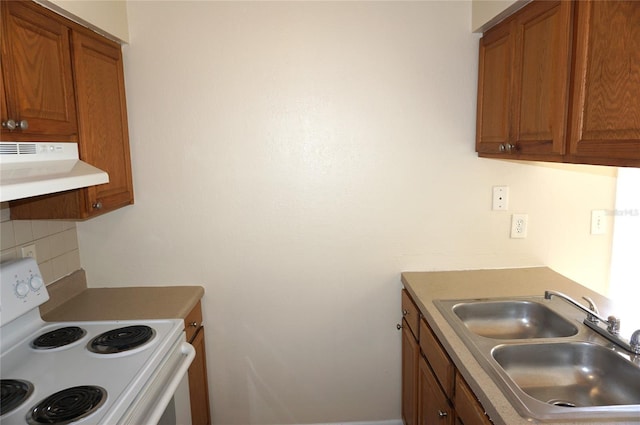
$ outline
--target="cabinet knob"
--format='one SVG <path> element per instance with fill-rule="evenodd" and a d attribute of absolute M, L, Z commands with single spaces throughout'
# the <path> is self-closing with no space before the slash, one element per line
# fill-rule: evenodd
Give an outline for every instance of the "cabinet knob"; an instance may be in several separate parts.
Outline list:
<path fill-rule="evenodd" d="M 17 122 L 12 119 L 8 119 L 10 120 L 4 121 L 2 123 L 2 127 L 12 131 L 16 129 L 24 130 L 28 129 L 28 123 L 26 120 L 22 120 Z"/>
<path fill-rule="evenodd" d="M 406 316 L 410 313 L 405 309 L 403 309 L 402 312 L 403 316 Z"/>
<path fill-rule="evenodd" d="M 93 202 L 92 207 L 97 210 L 103 209 L 102 208 L 103 205 L 102 205 L 101 201 L 98 201 L 94 203 Z"/>
<path fill-rule="evenodd" d="M 446 418 L 448 415 L 448 413 L 440 410 L 438 410 L 438 414 L 439 418 Z"/>
<path fill-rule="evenodd" d="M 504 153 L 511 153 L 511 152 L 516 150 L 516 145 L 514 144 L 509 143 L 499 144 L 499 152 Z"/>
<path fill-rule="evenodd" d="M 16 129 L 16 123 L 14 120 L 10 119 L 6 121 L 3 121 L 2 123 L 2 127 L 12 131 Z"/>
<path fill-rule="evenodd" d="M 400 330 L 402 329 L 402 325 L 398 323 L 396 326 L 397 329 Z"/>
<path fill-rule="evenodd" d="M 194 321 L 195 322 L 190 322 L 189 325 L 191 327 L 198 327 L 198 323 Z"/>

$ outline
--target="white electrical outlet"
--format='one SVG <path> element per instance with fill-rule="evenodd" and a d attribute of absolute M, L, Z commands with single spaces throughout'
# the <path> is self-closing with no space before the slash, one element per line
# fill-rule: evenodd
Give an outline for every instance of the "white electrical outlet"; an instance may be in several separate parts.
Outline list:
<path fill-rule="evenodd" d="M 591 235 L 601 235 L 606 233 L 606 210 L 591 210 Z"/>
<path fill-rule="evenodd" d="M 511 231 L 510 238 L 526 238 L 528 229 L 528 214 L 513 214 L 512 217 L 511 227 Z"/>
<path fill-rule="evenodd" d="M 508 202 L 509 186 L 494 186 L 492 192 L 493 196 L 492 201 L 492 210 L 508 210 Z"/>
<path fill-rule="evenodd" d="M 35 244 L 32 244 L 24 246 L 21 248 L 22 256 L 23 258 L 30 257 L 34 258 L 37 262 L 36 246 Z"/>

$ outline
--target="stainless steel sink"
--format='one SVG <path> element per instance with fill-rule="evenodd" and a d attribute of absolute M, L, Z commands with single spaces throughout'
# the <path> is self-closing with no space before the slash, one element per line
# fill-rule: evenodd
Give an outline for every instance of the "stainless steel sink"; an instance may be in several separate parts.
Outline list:
<path fill-rule="evenodd" d="M 481 365 L 522 416 L 539 420 L 584 421 L 629 420 L 636 421 L 640 420 L 640 358 L 616 346 L 582 323 L 585 317 L 584 313 L 566 303 L 556 299 L 547 300 L 541 296 L 504 299 L 477 299 L 435 300 L 434 304 Z"/>
<path fill-rule="evenodd" d="M 471 332 L 481 336 L 496 339 L 525 339 L 563 337 L 571 336 L 578 333 L 578 329 L 572 323 L 541 303 L 521 300 L 508 300 L 502 301 L 468 302 L 457 304 L 453 307 L 453 311 Z"/>
<path fill-rule="evenodd" d="M 610 349 L 592 343 L 571 342 L 567 343 L 555 343 L 504 345 L 492 349 L 492 356 L 519 388 L 532 397 L 543 402 L 562 407 L 576 407 L 630 405 L 640 405 L 640 368 Z"/>

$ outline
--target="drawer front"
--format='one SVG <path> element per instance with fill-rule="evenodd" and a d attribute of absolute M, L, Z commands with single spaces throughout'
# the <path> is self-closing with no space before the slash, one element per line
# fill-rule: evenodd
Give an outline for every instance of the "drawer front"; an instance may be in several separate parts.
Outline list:
<path fill-rule="evenodd" d="M 454 400 L 454 404 L 456 407 L 456 413 L 465 425 L 492 425 L 492 423 L 486 414 L 483 408 L 468 385 L 460 375 L 456 373 L 456 390 Z"/>
<path fill-rule="evenodd" d="M 428 325 L 424 317 L 420 322 L 420 347 L 435 374 L 447 397 L 453 399 L 453 394 L 455 369 L 453 364 Z"/>
<path fill-rule="evenodd" d="M 417 340 L 419 340 L 419 326 L 420 318 L 419 311 L 417 307 L 406 290 L 404 288 L 402 291 L 402 311 L 403 317 L 408 325 L 411 331 Z"/>
<path fill-rule="evenodd" d="M 421 355 L 419 363 L 419 405 L 418 421 L 419 425 L 426 424 L 453 425 L 455 419 L 454 410 L 449 401 L 442 391 L 436 379 L 424 358 Z"/>
<path fill-rule="evenodd" d="M 199 301 L 196 305 L 186 317 L 185 320 L 185 326 L 186 338 L 188 342 L 192 342 L 195 336 L 197 331 L 202 325 L 202 317 L 201 302 Z"/>

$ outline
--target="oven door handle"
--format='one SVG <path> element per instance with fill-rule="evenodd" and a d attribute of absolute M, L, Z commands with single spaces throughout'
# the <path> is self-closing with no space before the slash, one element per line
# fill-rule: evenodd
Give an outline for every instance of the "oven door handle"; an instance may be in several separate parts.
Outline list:
<path fill-rule="evenodd" d="M 176 372 L 166 388 L 164 392 L 156 404 L 157 407 L 152 411 L 147 419 L 147 424 L 157 424 L 162 416 L 166 407 L 169 403 L 181 381 L 195 357 L 196 352 L 194 347 L 190 344 L 184 341 L 181 345 L 181 351 L 184 356 Z"/>

